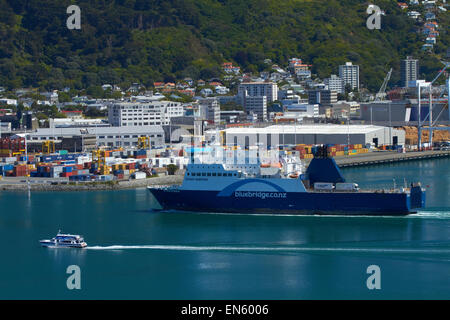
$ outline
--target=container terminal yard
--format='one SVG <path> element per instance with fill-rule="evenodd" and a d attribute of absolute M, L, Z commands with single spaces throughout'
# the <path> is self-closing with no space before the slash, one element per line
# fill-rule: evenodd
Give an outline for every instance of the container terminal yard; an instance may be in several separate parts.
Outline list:
<path fill-rule="evenodd" d="M 88 152 L 70 153 L 66 150 L 55 150 L 55 143 L 51 141 L 43 141 L 41 153 L 28 153 L 25 138 L 1 138 L 0 169 L 0 190 L 75 190 L 98 189 L 115 189 L 144 187 L 148 185 L 159 185 L 178 184 L 182 182 L 184 169 L 191 157 L 192 145 L 180 144 L 173 147 L 155 149 L 149 148 L 148 137 L 140 137 L 136 148 L 132 149 L 102 147 Z M 415 150 L 409 152 L 403 145 L 383 145 L 376 147 L 370 144 L 328 144 L 330 156 L 335 158 L 337 164 L 342 167 L 367 165 L 450 156 L 450 152 L 445 142 L 441 148 L 428 146 L 419 151 Z M 296 156 L 303 160 L 304 164 L 308 165 L 319 145 L 305 144 L 278 145 L 278 151 Z M 223 146 L 223 150 L 249 150 L 247 146 L 242 147 L 237 143 L 232 146 Z M 208 143 L 202 142 L 199 148 L 200 152 L 208 152 Z"/>

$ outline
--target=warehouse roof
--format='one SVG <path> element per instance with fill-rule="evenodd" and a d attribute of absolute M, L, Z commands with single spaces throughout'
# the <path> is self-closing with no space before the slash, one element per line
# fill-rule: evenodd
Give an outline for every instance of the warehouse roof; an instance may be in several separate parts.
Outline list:
<path fill-rule="evenodd" d="M 346 125 L 329 124 L 325 125 L 275 125 L 262 128 L 229 128 L 225 130 L 227 134 L 252 134 L 256 133 L 263 134 L 269 133 L 280 134 L 286 133 L 307 134 L 364 134 L 385 129 L 386 127 L 371 125 Z"/>
<path fill-rule="evenodd" d="M 48 128 L 38 129 L 34 132 L 28 134 L 32 136 L 41 136 L 64 135 L 71 135 L 90 134 L 94 135 L 105 134 L 134 134 L 157 133 L 164 133 L 162 126 L 154 125 L 147 126 L 113 127 L 98 127 L 88 128 L 84 127 L 74 128 L 73 127 L 67 128 Z"/>

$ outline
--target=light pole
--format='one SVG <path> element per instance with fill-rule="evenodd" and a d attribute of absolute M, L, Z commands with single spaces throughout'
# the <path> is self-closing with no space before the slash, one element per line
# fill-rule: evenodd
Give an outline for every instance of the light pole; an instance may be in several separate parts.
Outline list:
<path fill-rule="evenodd" d="M 421 116 L 421 88 L 424 87 L 429 87 L 429 88 L 431 92 L 431 84 L 430 82 L 426 82 L 423 80 L 417 80 L 417 83 L 416 83 L 418 90 L 418 148 L 420 152 L 420 150 L 422 146 L 422 130 L 421 125 L 422 127 Z M 431 103 L 430 106 L 431 108 Z"/>
<path fill-rule="evenodd" d="M 390 134 L 390 144 L 392 144 L 392 129 L 391 114 L 391 102 L 389 102 L 389 128 L 390 132 L 389 130 Z"/>

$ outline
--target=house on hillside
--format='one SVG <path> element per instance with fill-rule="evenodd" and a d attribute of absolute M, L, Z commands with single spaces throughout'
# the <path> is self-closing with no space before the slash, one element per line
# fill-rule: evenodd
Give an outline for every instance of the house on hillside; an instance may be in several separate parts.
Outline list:
<path fill-rule="evenodd" d="M 74 119 L 82 119 L 83 117 L 82 111 L 75 110 L 73 111 L 62 111 L 62 112 L 67 118 Z"/>

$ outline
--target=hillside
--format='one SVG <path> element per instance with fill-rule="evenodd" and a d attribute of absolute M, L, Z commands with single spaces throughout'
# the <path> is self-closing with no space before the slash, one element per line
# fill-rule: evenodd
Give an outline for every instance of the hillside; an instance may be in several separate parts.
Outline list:
<path fill-rule="evenodd" d="M 66 25 L 66 8 L 76 1 L 66 0 L 0 0 L 0 85 L 5 87 L 40 86 L 48 89 L 69 86 L 79 89 L 109 83 L 125 86 L 136 81 L 148 86 L 155 81 L 172 80 L 188 76 L 197 79 L 220 75 L 220 62 L 233 61 L 246 71 L 260 71 L 265 69 L 264 59 L 269 58 L 275 63 L 286 64 L 289 57 L 299 57 L 312 66 L 312 72 L 322 78 L 338 72 L 337 66 L 347 61 L 361 65 L 361 83 L 372 90 L 378 90 L 389 67 L 395 67 L 391 85 L 399 81 L 399 60 L 410 54 L 420 58 L 422 71 L 435 73 L 441 66 L 436 58 L 445 52 L 449 41 L 449 34 L 442 32 L 435 50 L 437 56 L 421 53 L 421 44 L 415 23 L 397 5 L 397 1 L 372 1 L 387 13 L 382 18 L 382 29 L 370 31 L 366 27 L 368 2 L 352 0 L 245 0 L 80 0 L 75 3 L 81 8 L 82 30 L 67 30 Z M 448 15 L 439 23 L 448 30 Z"/>

